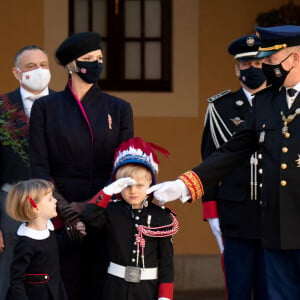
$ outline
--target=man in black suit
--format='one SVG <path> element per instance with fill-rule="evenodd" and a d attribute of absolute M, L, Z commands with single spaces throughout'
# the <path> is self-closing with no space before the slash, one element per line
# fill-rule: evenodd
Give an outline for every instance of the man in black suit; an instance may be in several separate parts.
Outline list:
<path fill-rule="evenodd" d="M 21 180 L 29 179 L 30 175 L 28 158 L 27 153 L 27 144 L 28 122 L 33 101 L 38 98 L 49 94 L 48 84 L 51 78 L 47 54 L 39 47 L 34 45 L 30 45 L 19 50 L 15 55 L 14 66 L 12 71 L 15 77 L 19 82 L 20 86 L 15 90 L 6 94 L 1 95 L 0 102 L 0 118 L 1 122 L 0 141 L 0 300 L 4 300 L 6 295 L 9 284 L 10 272 L 10 266 L 13 256 L 13 252 L 17 237 L 16 233 L 19 223 L 10 218 L 6 213 L 6 196 L 11 184 Z M 15 108 L 17 113 L 11 113 Z"/>

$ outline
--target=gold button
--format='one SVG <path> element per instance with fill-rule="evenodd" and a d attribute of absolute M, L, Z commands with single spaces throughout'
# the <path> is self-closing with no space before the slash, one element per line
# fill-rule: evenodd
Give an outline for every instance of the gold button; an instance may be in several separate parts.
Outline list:
<path fill-rule="evenodd" d="M 288 152 L 288 148 L 287 147 L 283 147 L 282 150 L 283 153 L 287 153 Z"/>
<path fill-rule="evenodd" d="M 290 137 L 290 133 L 286 132 L 288 133 L 285 133 L 284 137 L 285 135 L 285 138 L 289 138 Z"/>
<path fill-rule="evenodd" d="M 283 186 L 283 187 L 287 185 L 287 181 L 285 180 L 281 180 L 281 186 Z"/>
<path fill-rule="evenodd" d="M 282 163 L 281 165 L 281 169 L 286 169 L 287 168 L 287 164 L 286 163 Z"/>

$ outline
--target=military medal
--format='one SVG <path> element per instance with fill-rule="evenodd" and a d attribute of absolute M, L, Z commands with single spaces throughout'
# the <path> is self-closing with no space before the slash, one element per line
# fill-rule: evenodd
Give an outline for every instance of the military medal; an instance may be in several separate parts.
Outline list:
<path fill-rule="evenodd" d="M 298 159 L 295 160 L 295 161 L 297 164 L 297 168 L 300 168 L 300 154 L 298 154 Z"/>
<path fill-rule="evenodd" d="M 265 139 L 265 131 L 261 131 L 259 137 L 259 143 L 263 143 Z"/>
<path fill-rule="evenodd" d="M 240 117 L 237 117 L 230 119 L 234 124 L 234 125 L 238 126 L 245 121 L 243 120 L 241 120 Z"/>
<path fill-rule="evenodd" d="M 283 123 L 282 134 L 284 135 L 288 133 L 288 124 L 293 121 L 296 116 L 300 114 L 300 109 L 298 109 L 300 108 L 296 109 L 295 113 L 287 116 L 287 118 L 281 110 L 281 115 Z"/>
<path fill-rule="evenodd" d="M 239 107 L 244 105 L 244 101 L 242 100 L 236 100 L 235 103 L 238 107 L 239 105 Z"/>

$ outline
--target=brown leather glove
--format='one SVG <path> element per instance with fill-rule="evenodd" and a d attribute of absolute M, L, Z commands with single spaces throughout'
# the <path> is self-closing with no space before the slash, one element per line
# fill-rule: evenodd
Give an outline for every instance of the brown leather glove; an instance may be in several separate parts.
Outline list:
<path fill-rule="evenodd" d="M 63 196 L 56 192 L 54 192 L 54 196 L 57 200 L 57 209 L 59 217 L 61 218 L 64 223 L 66 231 L 71 240 L 81 240 L 84 236 L 84 234 L 76 228 L 76 225 L 81 221 L 80 217 L 80 213 L 75 210 L 72 206 L 72 204 L 66 201 Z"/>

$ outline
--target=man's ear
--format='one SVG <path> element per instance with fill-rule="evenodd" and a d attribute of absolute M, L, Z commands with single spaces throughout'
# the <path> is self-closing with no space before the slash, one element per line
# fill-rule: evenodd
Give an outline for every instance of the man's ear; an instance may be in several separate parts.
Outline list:
<path fill-rule="evenodd" d="M 300 52 L 294 52 L 293 54 L 294 58 L 294 62 L 293 67 L 294 67 L 300 64 Z"/>
<path fill-rule="evenodd" d="M 238 78 L 240 77 L 240 70 L 237 63 L 236 65 L 235 63 L 235 73 Z"/>
<path fill-rule="evenodd" d="M 18 70 L 18 68 L 14 67 L 12 68 L 12 72 L 14 76 L 18 81 L 21 80 L 22 75 L 21 71 Z"/>

